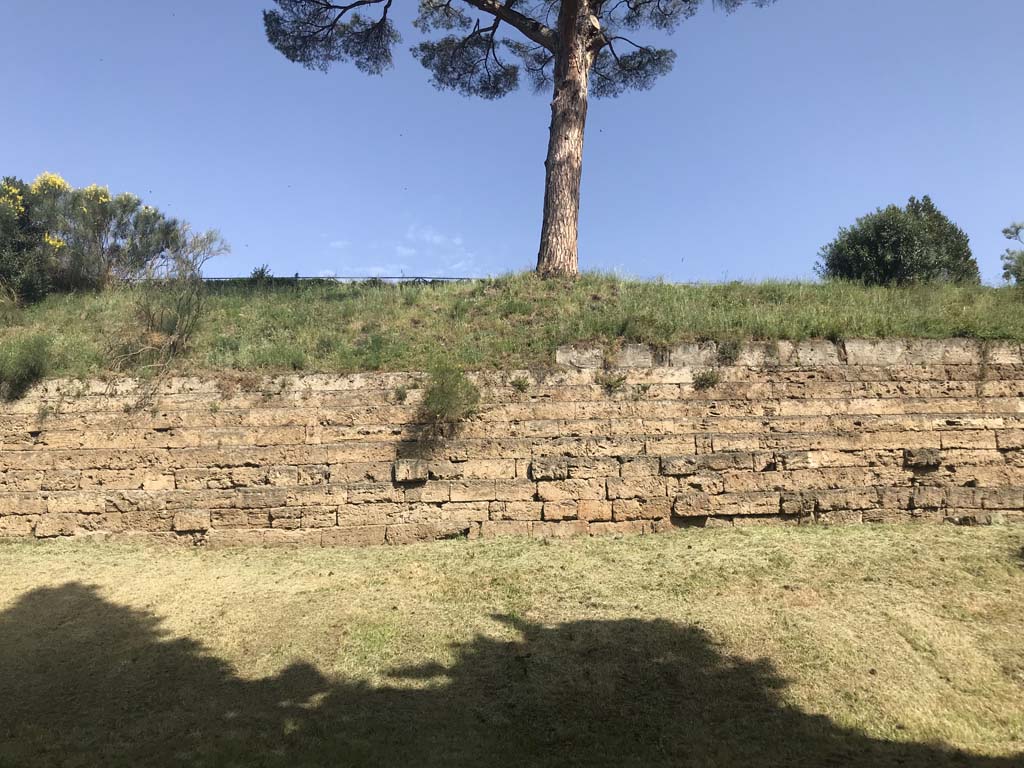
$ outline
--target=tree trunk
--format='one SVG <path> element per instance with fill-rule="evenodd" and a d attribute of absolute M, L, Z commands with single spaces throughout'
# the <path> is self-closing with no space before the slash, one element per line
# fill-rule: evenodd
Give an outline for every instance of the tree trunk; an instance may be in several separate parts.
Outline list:
<path fill-rule="evenodd" d="M 591 41 L 596 31 L 595 20 L 591 15 L 589 0 L 562 0 L 558 21 L 559 46 L 554 67 L 554 90 L 548 150 L 545 163 L 546 173 L 542 229 L 536 272 L 542 276 L 573 276 L 579 273 L 577 243 L 583 144 L 587 108 L 589 71 L 593 60 Z"/>

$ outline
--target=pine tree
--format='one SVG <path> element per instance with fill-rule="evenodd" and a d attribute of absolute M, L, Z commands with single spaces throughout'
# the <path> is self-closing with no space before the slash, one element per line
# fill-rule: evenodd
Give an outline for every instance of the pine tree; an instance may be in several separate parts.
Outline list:
<path fill-rule="evenodd" d="M 578 271 L 577 238 L 584 133 L 589 95 L 611 98 L 631 89 L 648 89 L 674 66 L 674 51 L 635 43 L 622 33 L 647 28 L 668 31 L 695 14 L 705 0 L 420 0 L 414 27 L 428 38 L 415 45 L 412 53 L 431 74 L 434 86 L 488 99 L 503 97 L 519 86 L 521 68 L 536 90 L 553 91 L 541 237 L 536 270 L 543 275 L 575 275 Z M 263 12 L 267 39 L 287 58 L 311 68 L 327 69 L 334 62 L 349 61 L 366 73 L 379 74 L 393 65 L 392 49 L 402 39 L 389 15 L 393 0 L 353 0 L 347 3 L 324 0 L 276 0 L 278 9 Z M 711 0 L 728 12 L 746 3 L 765 7 L 775 0 Z"/>

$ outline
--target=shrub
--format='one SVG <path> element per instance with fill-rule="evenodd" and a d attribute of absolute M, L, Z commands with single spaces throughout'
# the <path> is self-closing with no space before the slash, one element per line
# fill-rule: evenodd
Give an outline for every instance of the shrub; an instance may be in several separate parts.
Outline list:
<path fill-rule="evenodd" d="M 1004 279 L 1008 281 L 1012 280 L 1019 286 L 1024 286 L 1024 249 L 1007 249 L 1002 258 Z M 1008 239 L 1024 244 L 1024 223 L 1015 223 L 1003 230 L 1004 236 Z"/>
<path fill-rule="evenodd" d="M 253 269 L 250 274 L 249 281 L 252 285 L 259 286 L 265 286 L 271 284 L 273 280 L 273 275 L 271 270 L 268 265 L 264 264 Z"/>
<path fill-rule="evenodd" d="M 894 205 L 859 218 L 853 227 L 840 229 L 838 237 L 822 249 L 816 270 L 822 277 L 855 281 L 870 285 L 902 285 L 918 282 L 951 282 L 980 283 L 980 275 L 977 263 L 971 253 L 967 235 L 936 208 L 929 197 L 925 196 L 920 201 L 911 196 L 905 209 Z"/>
<path fill-rule="evenodd" d="M 188 349 L 204 312 L 205 300 L 205 285 L 202 279 L 202 267 L 208 259 L 228 251 L 227 246 L 215 231 L 193 234 L 183 225 L 178 244 L 149 265 L 136 290 L 133 321 L 114 342 L 112 361 L 114 368 L 148 368 L 160 371 L 168 368 L 172 360 Z"/>
<path fill-rule="evenodd" d="M 738 359 L 742 348 L 740 342 L 736 339 L 727 339 L 718 342 L 717 347 L 717 360 L 720 365 L 733 365 Z"/>
<path fill-rule="evenodd" d="M 695 372 L 693 384 L 695 389 L 699 391 L 710 389 L 718 385 L 721 381 L 721 377 L 718 371 L 710 369 Z"/>
<path fill-rule="evenodd" d="M 473 415 L 476 411 L 479 403 L 480 393 L 478 389 L 466 376 L 462 371 L 448 364 L 440 364 L 432 370 L 425 390 L 420 410 L 421 420 L 430 427 L 438 430 L 457 423 Z"/>
<path fill-rule="evenodd" d="M 0 396 L 5 400 L 16 400 L 23 396 L 31 387 L 45 376 L 50 366 L 50 341 L 48 337 L 39 334 L 8 339 L 0 345 Z"/>
<path fill-rule="evenodd" d="M 594 379 L 595 383 L 604 388 L 605 391 L 609 396 L 621 390 L 625 387 L 627 379 L 627 375 L 623 373 L 619 373 L 603 370 L 596 373 Z"/>

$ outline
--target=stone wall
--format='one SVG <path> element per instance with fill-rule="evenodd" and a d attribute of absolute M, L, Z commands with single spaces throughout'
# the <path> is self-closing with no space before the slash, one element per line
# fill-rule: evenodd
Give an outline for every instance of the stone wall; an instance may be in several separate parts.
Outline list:
<path fill-rule="evenodd" d="M 140 408 L 140 386 L 133 380 L 44 383 L 19 402 L 0 404 L 0 536 L 144 535 L 197 544 L 365 545 L 468 536 L 648 533 L 688 526 L 916 521 L 995 522 L 1024 521 L 1024 365 L 1019 344 L 942 341 L 750 344 L 738 350 L 693 343 L 660 353 L 632 345 L 609 357 L 599 350 L 561 349 L 556 369 L 474 375 L 483 393 L 480 413 L 443 440 L 426 438 L 416 422 L 423 375 L 411 374 L 306 375 L 271 378 L 173 379 Z"/>

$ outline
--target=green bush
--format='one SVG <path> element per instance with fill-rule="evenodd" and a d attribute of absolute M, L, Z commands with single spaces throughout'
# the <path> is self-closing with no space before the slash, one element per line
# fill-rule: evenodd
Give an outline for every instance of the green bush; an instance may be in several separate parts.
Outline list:
<path fill-rule="evenodd" d="M 461 370 L 447 364 L 443 364 L 436 367 L 431 371 L 420 409 L 421 420 L 430 427 L 437 429 L 457 423 L 473 415 L 476 411 L 479 403 L 480 393 L 476 385 L 471 382 Z"/>
<path fill-rule="evenodd" d="M 50 339 L 40 334 L 10 338 L 0 344 L 0 396 L 5 400 L 16 400 L 23 396 L 31 387 L 45 376 L 50 367 Z"/>
<path fill-rule="evenodd" d="M 935 282 L 980 283 L 980 271 L 970 249 L 967 235 L 936 208 L 929 196 L 920 199 L 911 197 L 905 209 L 894 205 L 859 218 L 854 226 L 841 229 L 837 238 L 822 249 L 817 271 L 821 277 L 855 281 L 870 285 L 903 285 L 920 282 Z"/>
<path fill-rule="evenodd" d="M 720 373 L 712 368 L 695 372 L 693 383 L 695 389 L 699 391 L 710 389 L 716 386 L 720 383 L 721 379 Z"/>

